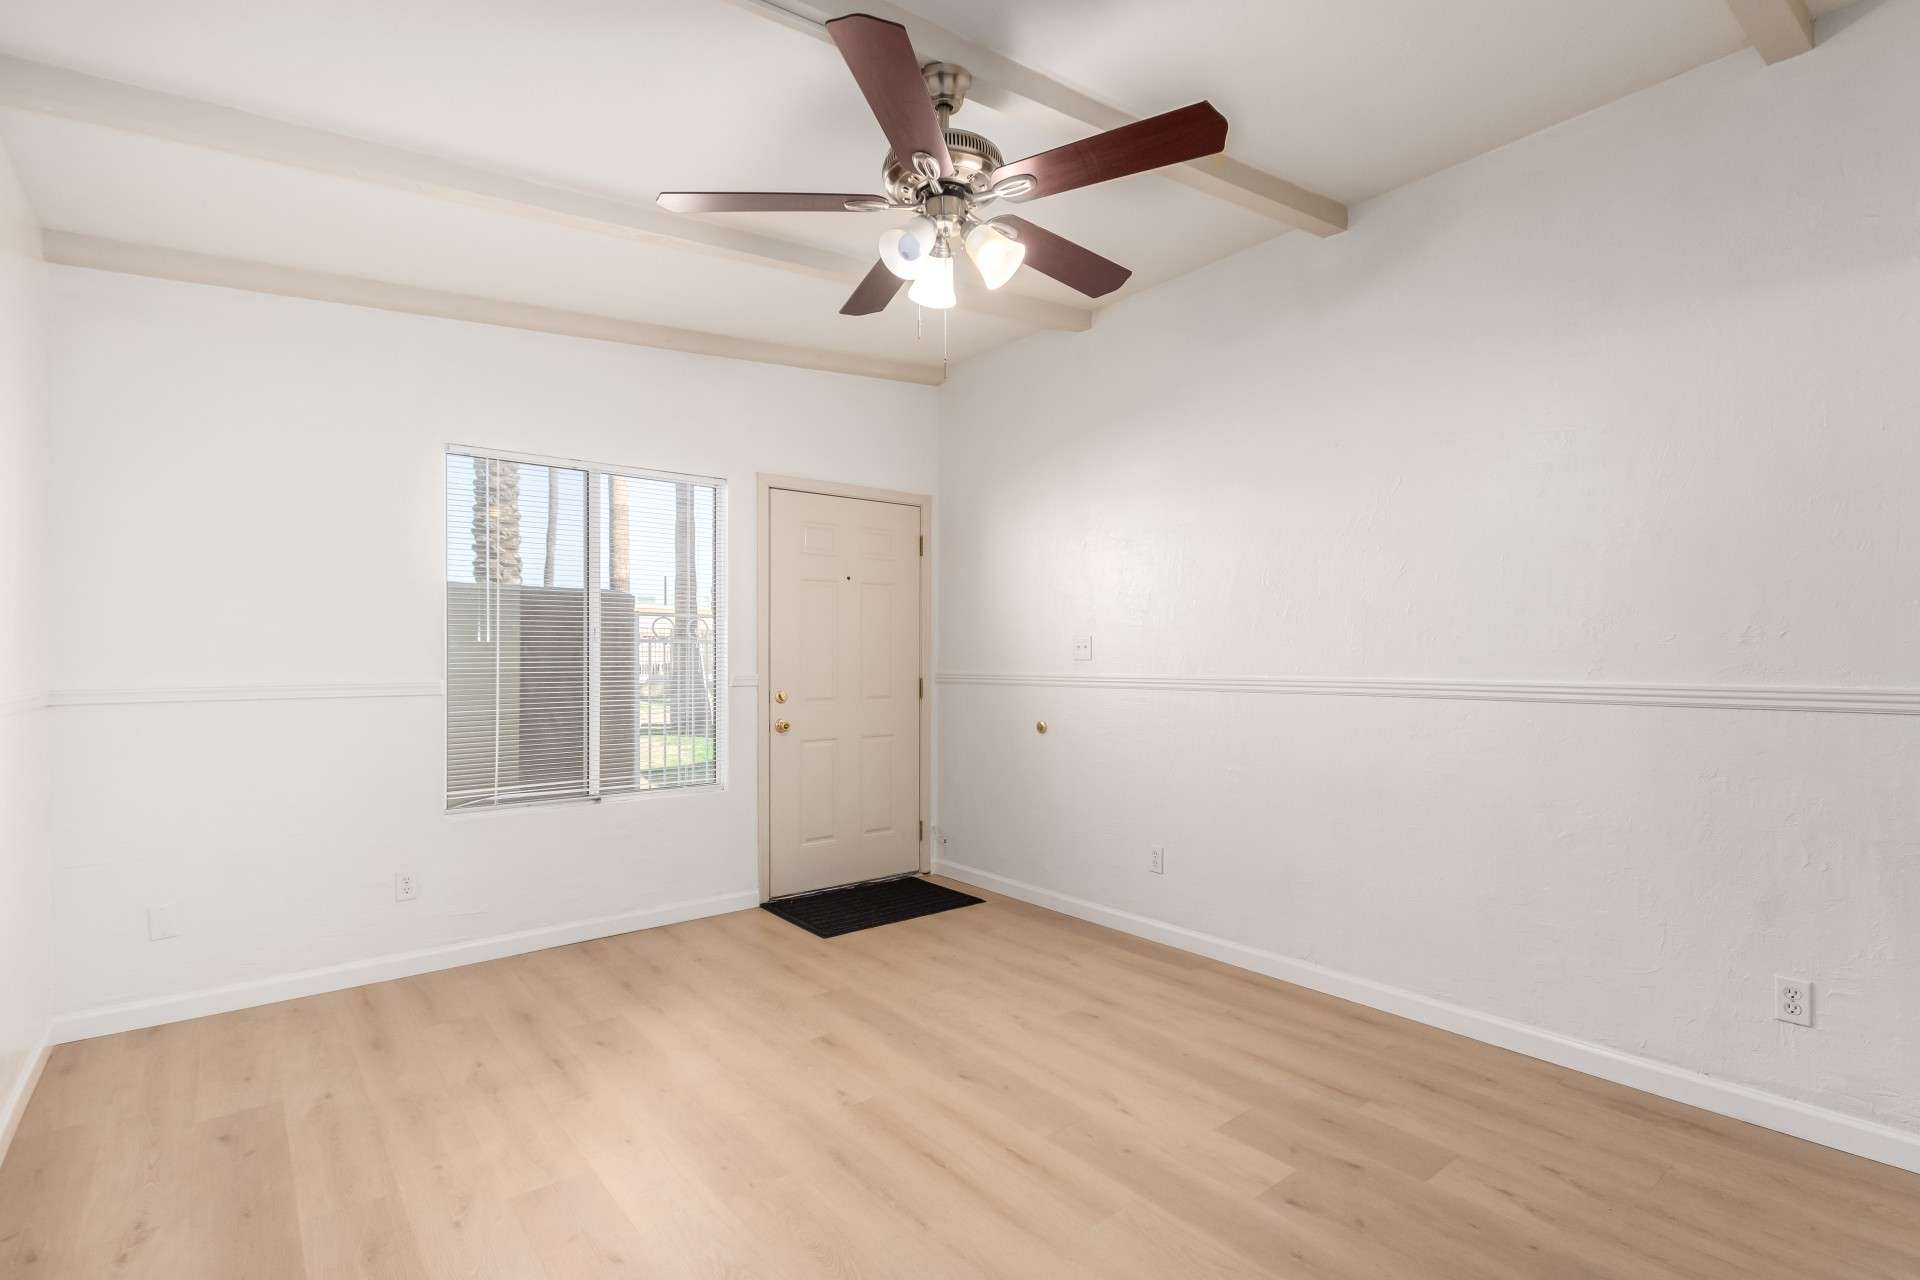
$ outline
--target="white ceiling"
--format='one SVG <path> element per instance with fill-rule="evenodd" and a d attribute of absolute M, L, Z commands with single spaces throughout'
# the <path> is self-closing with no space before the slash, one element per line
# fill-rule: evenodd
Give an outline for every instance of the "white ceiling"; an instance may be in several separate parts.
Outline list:
<path fill-rule="evenodd" d="M 832 46 L 770 19 L 749 0 L 234 0 L 67 0 L 0 8 L 0 49 L 16 56 L 643 205 L 666 189 L 874 190 L 885 143 Z M 1143 116 L 1209 97 L 1231 120 L 1230 156 L 1339 200 L 1360 201 L 1740 48 L 1745 39 L 1720 0 L 1112 0 L 906 0 L 909 10 L 1120 108 Z M 596 234 L 106 127 L 7 109 L 0 130 L 44 224 L 56 229 L 920 364 L 940 364 L 939 325 L 916 339 L 914 309 L 901 302 L 882 317 L 839 317 L 846 285 L 700 252 Z M 1146 175 L 1036 203 L 1022 213 L 1135 269 L 1127 295 L 1284 231 L 1283 225 L 1164 178 Z M 738 215 L 712 219 L 868 259 L 882 220 L 872 215 Z M 1007 116 L 970 103 L 955 124 L 990 135 L 1012 159 L 1092 131 L 1037 106 Z M 1027 326 L 962 310 L 952 313 L 949 340 L 956 361 L 1029 332 Z M 1020 273 L 1018 289 L 1058 302 L 1086 302 L 1033 272 Z"/>
<path fill-rule="evenodd" d="M 1740 49 L 1747 43 L 1725 0 L 1177 0 L 907 0 L 907 8 L 1125 109 L 1144 115 L 1205 96 L 1232 122 L 1227 151 L 1237 158 L 1346 203 L 1360 202 Z M 1851 0 L 1812 0 L 1809 9 L 1819 15 L 1844 7 Z"/>

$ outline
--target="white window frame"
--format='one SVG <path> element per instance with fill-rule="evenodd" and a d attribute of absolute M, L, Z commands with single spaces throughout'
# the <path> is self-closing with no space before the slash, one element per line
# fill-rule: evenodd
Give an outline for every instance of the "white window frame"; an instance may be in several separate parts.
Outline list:
<path fill-rule="evenodd" d="M 731 576 L 727 481 L 724 477 L 592 462 L 588 460 L 448 442 L 440 453 L 441 530 L 442 542 L 439 569 L 443 592 L 440 622 L 442 755 L 439 790 L 442 814 L 449 819 L 468 819 L 505 811 L 727 791 L 732 742 L 729 730 L 731 626 Z M 449 759 L 446 707 L 448 687 L 446 620 L 449 605 L 445 541 L 447 524 L 446 459 L 453 454 L 535 466 L 575 469 L 586 473 L 587 700 L 588 795 L 522 799 L 457 809 L 446 809 L 446 781 Z M 714 588 L 715 611 L 720 617 L 715 646 L 715 713 L 714 782 L 693 785 L 601 792 L 600 770 L 601 594 L 597 586 L 599 570 L 598 533 L 604 514 L 600 509 L 598 479 L 602 475 L 667 482 L 709 485 L 715 489 L 714 542 L 718 571 Z"/>

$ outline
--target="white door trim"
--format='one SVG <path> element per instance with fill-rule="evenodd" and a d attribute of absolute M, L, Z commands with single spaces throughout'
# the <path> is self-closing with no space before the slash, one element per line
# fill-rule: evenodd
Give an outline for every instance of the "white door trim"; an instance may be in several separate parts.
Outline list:
<path fill-rule="evenodd" d="M 771 494 L 776 489 L 918 507 L 922 551 L 920 569 L 920 641 L 919 672 L 922 683 L 919 704 L 919 871 L 930 870 L 928 834 L 933 822 L 930 811 L 933 704 L 932 654 L 933 598 L 930 547 L 933 510 L 932 496 L 846 484 L 762 473 L 756 475 L 756 594 L 757 668 L 762 678 L 758 694 L 758 724 L 755 729 L 757 788 L 758 873 L 760 901 L 769 899 L 771 883 L 771 689 L 765 677 L 770 668 Z"/>

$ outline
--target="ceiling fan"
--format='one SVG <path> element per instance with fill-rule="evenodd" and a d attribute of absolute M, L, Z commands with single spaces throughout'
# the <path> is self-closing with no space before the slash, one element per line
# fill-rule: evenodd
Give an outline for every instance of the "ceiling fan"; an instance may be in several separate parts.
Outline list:
<path fill-rule="evenodd" d="M 945 309 L 955 306 L 955 262 L 963 250 L 989 289 L 998 289 L 1024 264 L 1090 297 L 1101 297 L 1126 283 L 1130 270 L 1012 213 L 983 219 L 976 210 L 998 200 L 1018 203 L 1217 153 L 1224 148 L 1228 121 L 1204 101 L 1006 164 L 994 143 L 977 133 L 949 128 L 949 119 L 963 104 L 972 79 L 965 68 L 946 62 L 918 63 L 903 25 L 855 13 L 825 23 L 891 146 L 883 164 L 885 195 L 751 192 L 667 192 L 658 197 L 659 206 L 674 212 L 914 212 L 912 220 L 880 235 L 878 260 L 840 310 L 849 316 L 879 313 L 910 282 L 909 299 L 926 308 Z"/>

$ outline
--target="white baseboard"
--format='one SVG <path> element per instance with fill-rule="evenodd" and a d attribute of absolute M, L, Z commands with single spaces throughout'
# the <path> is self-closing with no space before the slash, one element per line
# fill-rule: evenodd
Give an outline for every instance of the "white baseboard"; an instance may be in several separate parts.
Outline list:
<path fill-rule="evenodd" d="M 934 873 L 1130 934 L 1155 941 L 1636 1089 L 1920 1174 L 1920 1135 L 1567 1036 L 1184 927 L 1102 905 L 961 864 L 941 860 L 934 865 Z"/>
<path fill-rule="evenodd" d="M 50 1035 L 43 1038 L 39 1046 L 27 1060 L 15 1080 L 11 1082 L 0 1109 L 0 1162 L 4 1161 L 13 1139 L 24 1116 L 28 1103 L 46 1065 L 53 1043 Z"/>
<path fill-rule="evenodd" d="M 373 958 L 191 992 L 103 1006 L 57 1016 L 53 1020 L 51 1042 L 58 1044 L 242 1009 L 470 964 L 623 933 L 757 907 L 761 897 L 756 889 L 744 891 Z"/>

